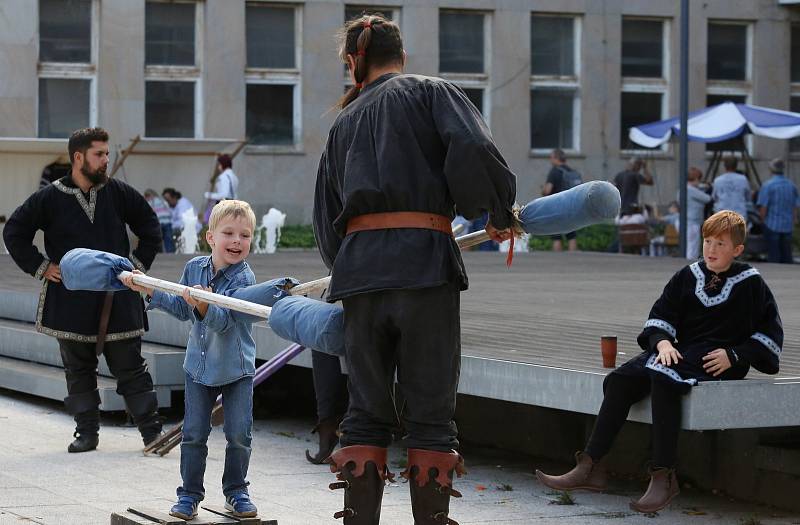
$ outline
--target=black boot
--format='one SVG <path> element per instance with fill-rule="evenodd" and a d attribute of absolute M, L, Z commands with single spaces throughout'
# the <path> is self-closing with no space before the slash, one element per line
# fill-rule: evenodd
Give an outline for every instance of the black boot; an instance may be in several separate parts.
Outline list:
<path fill-rule="evenodd" d="M 463 459 L 455 450 L 448 453 L 419 449 L 408 449 L 408 468 L 400 475 L 409 480 L 414 521 L 415 525 L 458 525 L 457 522 L 448 517 L 450 496 L 461 497 L 460 493 L 452 488 L 453 477 L 455 472 L 459 477 L 465 472 Z"/>
<path fill-rule="evenodd" d="M 99 429 L 99 410 L 95 409 L 79 413 L 74 416 L 76 423 L 76 430 L 73 435 L 76 439 L 68 446 L 68 453 L 78 453 L 90 451 L 97 448 L 99 441 L 98 433 Z"/>
<path fill-rule="evenodd" d="M 371 446 L 357 445 L 342 448 L 329 457 L 328 461 L 332 472 L 337 473 L 337 477 L 340 481 L 328 485 L 333 490 L 344 488 L 344 509 L 334 514 L 334 518 L 343 518 L 344 525 L 377 525 L 380 521 L 381 502 L 386 478 L 393 482 L 393 477 L 386 464 L 387 454 L 387 448 Z"/>
<path fill-rule="evenodd" d="M 306 459 L 313 464 L 321 464 L 329 457 L 338 443 L 339 437 L 337 432 L 340 420 L 336 418 L 324 420 L 314 427 L 311 433 L 317 433 L 319 438 L 319 444 L 318 451 L 315 456 L 311 456 L 308 450 L 306 450 Z"/>
<path fill-rule="evenodd" d="M 125 396 L 125 403 L 127 408 L 139 430 L 144 444 L 146 446 L 161 436 L 162 426 L 162 421 L 157 412 L 158 408 L 156 392 L 152 390 Z"/>

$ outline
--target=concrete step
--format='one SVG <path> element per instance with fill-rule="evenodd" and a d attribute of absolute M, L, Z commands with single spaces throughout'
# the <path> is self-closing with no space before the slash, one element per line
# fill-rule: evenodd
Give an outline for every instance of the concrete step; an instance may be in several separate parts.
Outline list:
<path fill-rule="evenodd" d="M 0 356 L 9 357 L 61 368 L 62 364 L 58 343 L 55 338 L 37 332 L 33 324 L 5 319 L 0 319 Z M 142 354 L 146 361 L 155 385 L 174 385 L 181 388 L 184 382 L 184 373 L 182 367 L 184 359 L 185 347 L 167 346 L 144 342 L 142 346 Z M 104 358 L 100 356 L 98 370 L 101 376 L 112 377 Z"/>
<path fill-rule="evenodd" d="M 53 366 L 5 357 L 0 357 L 0 387 L 41 397 L 57 400 L 63 400 L 67 393 L 63 370 Z M 98 377 L 98 385 L 101 401 L 100 409 L 104 411 L 120 411 L 125 409 L 124 399 L 115 392 L 116 385 L 114 380 L 104 377 Z M 171 392 L 176 387 L 164 386 L 156 386 L 156 390 L 160 407 L 171 407 Z"/>
<path fill-rule="evenodd" d="M 39 294 L 38 292 L 3 289 L 0 295 L 0 318 L 8 319 L 31 323 L 35 322 L 37 306 L 38 306 Z"/>

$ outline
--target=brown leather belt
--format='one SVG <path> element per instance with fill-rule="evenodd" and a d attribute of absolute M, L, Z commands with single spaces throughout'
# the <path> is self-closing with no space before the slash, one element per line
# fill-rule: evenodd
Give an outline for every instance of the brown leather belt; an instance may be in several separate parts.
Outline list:
<path fill-rule="evenodd" d="M 361 215 L 350 219 L 347 224 L 347 234 L 361 231 L 372 230 L 406 228 L 428 229 L 442 232 L 452 236 L 451 220 L 445 216 L 423 212 L 387 212 Z"/>

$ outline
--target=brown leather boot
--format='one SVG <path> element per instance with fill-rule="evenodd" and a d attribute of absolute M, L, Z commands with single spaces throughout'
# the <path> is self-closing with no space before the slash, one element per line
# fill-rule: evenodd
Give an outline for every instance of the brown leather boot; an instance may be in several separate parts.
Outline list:
<path fill-rule="evenodd" d="M 319 437 L 319 445 L 317 453 L 312 457 L 307 449 L 306 451 L 306 459 L 313 464 L 321 464 L 330 456 L 339 441 L 339 437 L 337 433 L 340 420 L 334 418 L 321 421 L 312 431 L 312 433 L 317 433 Z"/>
<path fill-rule="evenodd" d="M 463 458 L 456 451 L 444 452 L 417 449 L 408 449 L 408 466 L 400 475 L 409 480 L 414 521 L 415 525 L 459 525 L 449 517 L 449 497 L 461 497 L 460 493 L 452 488 L 454 472 L 460 477 L 465 471 Z"/>
<path fill-rule="evenodd" d="M 556 476 L 548 475 L 536 469 L 536 475 L 540 482 L 550 488 L 561 491 L 583 490 L 596 491 L 604 491 L 607 487 L 607 474 L 605 470 L 598 462 L 594 462 L 588 454 L 579 451 L 575 454 L 577 465 L 573 469 L 564 475 Z"/>
<path fill-rule="evenodd" d="M 329 484 L 330 490 L 345 489 L 344 498 L 344 509 L 334 514 L 334 518 L 343 518 L 344 525 L 377 525 L 380 520 L 381 503 L 386 479 L 393 481 L 393 477 L 386 464 L 387 456 L 387 448 L 359 445 L 342 448 L 331 455 L 327 461 L 330 465 L 331 472 L 337 473 L 337 478 L 341 481 Z"/>
<path fill-rule="evenodd" d="M 666 507 L 680 492 L 675 469 L 661 468 L 657 468 L 650 471 L 651 478 L 647 491 L 639 500 L 630 502 L 630 508 L 635 511 L 643 513 L 654 513 Z"/>

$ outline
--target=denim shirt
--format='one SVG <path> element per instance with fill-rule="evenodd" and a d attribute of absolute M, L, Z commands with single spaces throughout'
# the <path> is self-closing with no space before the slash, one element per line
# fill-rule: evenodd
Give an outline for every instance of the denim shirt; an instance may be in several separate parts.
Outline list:
<path fill-rule="evenodd" d="M 193 324 L 186 350 L 184 369 L 193 381 L 208 386 L 224 385 L 255 374 L 255 362 L 256 350 L 252 332 L 252 323 L 259 321 L 257 317 L 209 304 L 205 317 L 201 319 L 196 309 L 192 308 L 182 297 L 155 289 L 147 310 L 158 308 L 183 321 L 191 320 Z M 214 273 L 210 256 L 200 256 L 187 262 L 179 283 L 188 286 L 201 285 L 210 286 L 215 293 L 228 295 L 238 288 L 255 284 L 255 277 L 247 262 L 243 261 Z"/>

